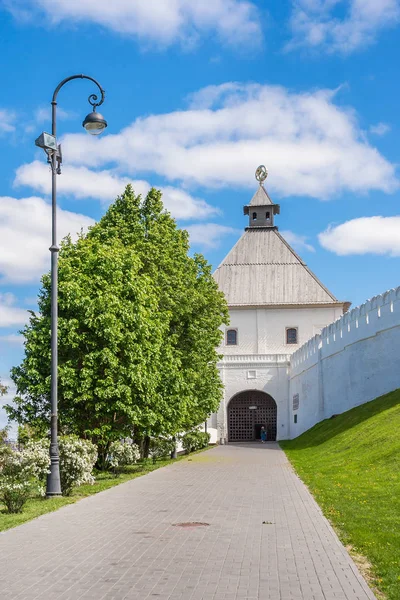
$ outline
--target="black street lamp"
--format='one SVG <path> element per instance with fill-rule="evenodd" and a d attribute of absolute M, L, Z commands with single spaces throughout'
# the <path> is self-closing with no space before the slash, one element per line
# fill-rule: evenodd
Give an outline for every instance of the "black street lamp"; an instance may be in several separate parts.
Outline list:
<path fill-rule="evenodd" d="M 37 146 L 42 147 L 47 154 L 52 173 L 52 244 L 50 248 L 51 256 L 51 415 L 50 472 L 47 478 L 46 497 L 61 496 L 61 488 L 59 466 L 58 431 L 58 307 L 57 303 L 58 291 L 58 255 L 59 249 L 57 245 L 56 226 L 56 175 L 61 173 L 62 156 L 61 145 L 57 145 L 56 134 L 56 112 L 58 91 L 68 82 L 74 79 L 87 79 L 95 83 L 100 91 L 101 97 L 98 102 L 98 95 L 92 94 L 88 99 L 94 110 L 88 114 L 83 122 L 83 126 L 89 134 L 98 135 L 107 127 L 107 122 L 101 114 L 96 112 L 96 108 L 104 102 L 105 94 L 104 90 L 96 80 L 83 74 L 79 74 L 64 79 L 55 89 L 52 100 L 52 134 L 42 133 L 35 142 Z"/>

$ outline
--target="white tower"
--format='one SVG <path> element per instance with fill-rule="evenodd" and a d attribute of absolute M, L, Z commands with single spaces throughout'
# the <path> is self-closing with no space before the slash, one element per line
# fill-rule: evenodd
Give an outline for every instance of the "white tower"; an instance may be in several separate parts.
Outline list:
<path fill-rule="evenodd" d="M 219 437 L 228 441 L 249 441 L 258 439 L 262 424 L 267 428 L 268 439 L 285 439 L 288 430 L 289 408 L 288 373 L 290 355 L 325 326 L 333 322 L 343 314 L 345 307 L 316 277 L 280 234 L 274 222 L 275 216 L 280 213 L 279 205 L 273 203 L 264 187 L 267 171 L 262 165 L 255 173 L 260 186 L 249 204 L 244 207 L 244 213 L 249 216 L 249 225 L 242 236 L 215 271 L 214 277 L 226 297 L 230 314 L 230 325 L 224 329 L 224 340 L 220 349 L 223 358 L 219 365 L 222 380 L 225 386 L 225 395 L 217 415 L 213 416 L 211 425 L 218 428 Z"/>

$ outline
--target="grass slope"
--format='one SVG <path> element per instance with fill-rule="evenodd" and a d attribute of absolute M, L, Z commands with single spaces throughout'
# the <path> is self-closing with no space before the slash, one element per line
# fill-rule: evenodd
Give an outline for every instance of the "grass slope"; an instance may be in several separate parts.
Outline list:
<path fill-rule="evenodd" d="M 344 544 L 351 547 L 352 551 L 367 558 L 371 565 L 372 584 L 390 600 L 400 600 L 400 389 L 328 420 L 323 421 L 294 440 L 282 442 L 282 446 L 299 475 L 308 486 L 327 517 L 334 526 Z"/>

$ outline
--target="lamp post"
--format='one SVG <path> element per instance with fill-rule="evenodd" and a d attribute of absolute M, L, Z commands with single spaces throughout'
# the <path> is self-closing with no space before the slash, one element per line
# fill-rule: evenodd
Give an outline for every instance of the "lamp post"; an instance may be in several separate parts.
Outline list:
<path fill-rule="evenodd" d="M 105 92 L 98 82 L 91 77 L 81 74 L 71 76 L 65 79 L 56 87 L 52 99 L 52 135 L 43 132 L 35 141 L 36 145 L 44 149 L 48 157 L 48 162 L 51 166 L 52 178 L 52 243 L 50 248 L 51 256 L 51 416 L 50 429 L 51 433 L 50 452 L 51 467 L 47 478 L 46 497 L 60 496 L 62 492 L 61 488 L 59 466 L 58 431 L 58 322 L 58 308 L 57 304 L 58 292 L 58 253 L 56 225 L 56 176 L 61 173 L 62 156 L 61 145 L 57 144 L 56 135 L 57 131 L 56 120 L 57 97 L 60 90 L 65 84 L 74 79 L 88 79 L 96 84 L 101 94 L 100 100 L 96 94 L 89 95 L 88 101 L 94 109 L 87 115 L 82 124 L 88 133 L 98 136 L 107 126 L 107 122 L 101 114 L 96 112 L 96 108 L 104 102 Z"/>

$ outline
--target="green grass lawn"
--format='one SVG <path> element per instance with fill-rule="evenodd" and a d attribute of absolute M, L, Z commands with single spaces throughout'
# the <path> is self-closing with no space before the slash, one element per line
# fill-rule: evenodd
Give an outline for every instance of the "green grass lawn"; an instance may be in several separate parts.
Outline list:
<path fill-rule="evenodd" d="M 296 471 L 309 488 L 345 545 L 350 547 L 351 551 L 366 558 L 371 565 L 370 573 L 372 577 L 370 583 L 391 600 L 400 600 L 400 389 L 338 416 L 320 423 L 294 440 L 281 443 Z"/>
<path fill-rule="evenodd" d="M 151 459 L 125 468 L 123 472 L 116 477 L 111 472 L 96 472 L 96 483 L 93 485 L 83 485 L 75 489 L 70 497 L 58 497 L 50 499 L 40 498 L 34 498 L 28 501 L 25 506 L 22 513 L 18 514 L 5 514 L 4 507 L 0 501 L 0 531 L 6 530 L 33 519 L 43 514 L 54 511 L 61 507 L 75 502 L 83 498 L 102 491 L 135 478 L 145 475 L 150 472 L 178 461 L 185 460 L 191 460 L 191 457 L 198 452 L 193 452 L 190 456 L 180 456 L 174 460 L 158 460 L 154 465 Z M 199 452 L 209 449 L 207 448 Z"/>

